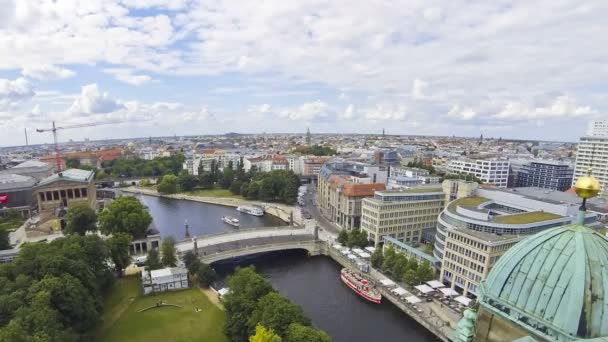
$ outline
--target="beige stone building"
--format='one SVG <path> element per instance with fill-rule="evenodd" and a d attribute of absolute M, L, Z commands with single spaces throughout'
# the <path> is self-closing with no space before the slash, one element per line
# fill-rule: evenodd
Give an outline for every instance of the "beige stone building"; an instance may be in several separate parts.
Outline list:
<path fill-rule="evenodd" d="M 85 203 L 93 209 L 96 209 L 96 189 L 93 181 L 94 177 L 94 172 L 85 170 L 75 169 L 68 169 L 50 176 L 40 181 L 35 187 L 35 194 L 39 213 L 55 213 L 58 209 L 65 208 L 75 204 Z"/>

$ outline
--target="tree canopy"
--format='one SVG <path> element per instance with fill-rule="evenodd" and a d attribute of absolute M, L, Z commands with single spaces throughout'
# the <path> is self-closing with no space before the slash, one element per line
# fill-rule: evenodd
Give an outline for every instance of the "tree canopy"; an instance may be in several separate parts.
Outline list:
<path fill-rule="evenodd" d="M 101 231 L 107 235 L 120 232 L 127 233 L 136 238 L 144 236 L 147 229 L 152 221 L 152 217 L 137 198 L 130 196 L 123 196 L 118 198 L 108 205 L 100 214 L 98 218 Z"/>
<path fill-rule="evenodd" d="M 162 194 L 173 194 L 177 192 L 179 187 L 178 184 L 178 179 L 175 175 L 169 174 L 162 177 L 157 187 L 158 192 Z"/>
<path fill-rule="evenodd" d="M 176 255 L 175 242 L 172 237 L 167 237 L 162 241 L 161 248 L 161 263 L 166 267 L 175 267 L 177 264 L 177 259 Z"/>
<path fill-rule="evenodd" d="M 265 328 L 265 327 L 259 324 L 258 324 L 255 329 L 255 334 L 249 337 L 249 342 L 280 342 L 282 341 L 281 337 L 276 334 L 272 329 Z"/>
<path fill-rule="evenodd" d="M 155 270 L 163 268 L 162 263 L 161 263 L 158 251 L 156 249 L 152 249 L 148 251 L 148 252 L 146 260 L 145 265 L 148 271 Z"/>
<path fill-rule="evenodd" d="M 316 144 L 314 145 L 309 147 L 298 151 L 303 154 L 309 154 L 317 156 L 332 156 L 337 155 L 337 151 L 327 146 L 323 146 Z"/>
<path fill-rule="evenodd" d="M 305 326 L 298 323 L 293 323 L 289 325 L 289 326 L 285 334 L 284 342 L 330 342 L 331 340 L 328 334 L 322 330 L 313 328 L 309 326 Z"/>
<path fill-rule="evenodd" d="M 97 230 L 96 221 L 97 223 L 97 216 L 94 210 L 85 204 L 78 204 L 70 207 L 66 216 L 66 226 L 64 232 L 68 234 L 74 234 L 85 235 L 87 231 L 93 231 Z"/>
<path fill-rule="evenodd" d="M 109 250 L 111 259 L 114 264 L 115 270 L 119 276 L 122 276 L 124 270 L 130 263 L 129 249 L 129 245 L 132 239 L 131 235 L 124 233 L 114 233 L 106 242 Z"/>

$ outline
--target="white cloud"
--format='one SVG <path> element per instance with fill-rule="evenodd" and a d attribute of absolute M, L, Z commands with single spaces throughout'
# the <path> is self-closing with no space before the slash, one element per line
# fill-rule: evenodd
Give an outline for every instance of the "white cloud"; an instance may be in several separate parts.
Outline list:
<path fill-rule="evenodd" d="M 213 114 L 209 110 L 207 106 L 203 106 L 197 110 L 184 112 L 177 116 L 177 119 L 182 122 L 198 122 L 210 120 L 215 118 Z"/>
<path fill-rule="evenodd" d="M 468 107 L 462 107 L 458 105 L 454 105 L 449 111 L 447 114 L 448 117 L 460 120 L 466 120 L 464 121 L 470 120 L 476 117 L 476 113 L 472 108 Z"/>
<path fill-rule="evenodd" d="M 33 97 L 35 93 L 34 92 L 33 87 L 30 82 L 23 78 L 18 78 L 14 80 L 4 79 L 0 79 L 0 110 L 16 107 L 19 102 L 22 101 L 27 100 Z"/>
<path fill-rule="evenodd" d="M 23 76 L 38 80 L 44 80 L 65 79 L 70 78 L 76 75 L 76 73 L 68 69 L 59 67 L 53 65 L 47 64 L 40 64 L 38 65 L 28 66 L 23 68 L 21 72 Z"/>
<path fill-rule="evenodd" d="M 117 101 L 111 98 L 107 92 L 101 92 L 96 84 L 90 84 L 82 87 L 80 95 L 72 104 L 67 113 L 78 116 L 113 112 L 118 110 L 124 108 L 124 105 Z"/>
<path fill-rule="evenodd" d="M 497 113 L 490 116 L 495 119 L 514 121 L 529 121 L 562 118 L 560 119 L 581 117 L 594 115 L 598 113 L 589 106 L 579 106 L 574 99 L 565 95 L 556 97 L 552 102 L 545 105 L 535 106 L 529 103 L 513 102 L 508 103 Z"/>
<path fill-rule="evenodd" d="M 150 82 L 153 79 L 149 76 L 144 74 L 135 74 L 133 70 L 129 69 L 115 68 L 110 68 L 108 69 L 104 69 L 104 72 L 113 75 L 116 79 L 125 83 L 137 86 Z"/>
<path fill-rule="evenodd" d="M 367 120 L 376 121 L 399 120 L 403 120 L 406 115 L 406 107 L 401 105 L 378 105 L 375 107 L 369 109 L 365 111 L 365 117 Z"/>
<path fill-rule="evenodd" d="M 248 107 L 247 112 L 247 116 L 248 116 L 259 119 L 264 118 L 267 114 L 271 113 L 272 108 L 270 104 L 263 104 L 259 105 L 252 105 Z"/>
<path fill-rule="evenodd" d="M 339 113 L 338 118 L 341 119 L 352 119 L 354 116 L 354 108 L 353 104 L 349 104 L 351 105 L 348 105 L 344 111 L 345 112 Z"/>
<path fill-rule="evenodd" d="M 416 78 L 413 83 L 412 90 L 412 98 L 415 99 L 423 99 L 427 98 L 428 94 L 427 95 L 428 87 L 428 82 L 426 82 L 420 79 Z"/>
<path fill-rule="evenodd" d="M 311 120 L 328 116 L 329 107 L 327 103 L 317 100 L 317 101 L 306 103 L 294 108 L 285 108 L 277 112 L 280 117 L 287 118 L 291 120 Z"/>

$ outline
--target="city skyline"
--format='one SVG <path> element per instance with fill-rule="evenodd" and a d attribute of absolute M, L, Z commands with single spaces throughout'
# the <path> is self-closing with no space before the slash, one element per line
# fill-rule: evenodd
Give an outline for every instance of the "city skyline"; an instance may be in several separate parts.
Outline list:
<path fill-rule="evenodd" d="M 540 140 L 575 141 L 586 132 L 588 120 L 600 118 L 606 111 L 605 86 L 600 83 L 608 74 L 602 63 L 608 55 L 600 48 L 604 34 L 603 14 L 608 12 L 608 4 L 565 1 L 559 3 L 535 1 L 518 4 L 475 4 L 441 1 L 430 3 L 365 4 L 305 2 L 287 5 L 278 1 L 261 4 L 224 1 L 204 5 L 195 1 L 90 1 L 80 4 L 8 1 L 0 15 L 0 120 L 0 146 L 24 145 L 23 128 L 28 128 L 30 144 L 52 143 L 50 134 L 35 134 L 36 128 L 48 128 L 53 120 L 62 125 L 119 120 L 127 123 L 60 132 L 60 141 L 93 139 L 205 134 L 238 133 L 300 133 L 309 127 L 313 133 L 346 133 L 379 134 L 385 127 L 387 134 L 495 137 Z"/>

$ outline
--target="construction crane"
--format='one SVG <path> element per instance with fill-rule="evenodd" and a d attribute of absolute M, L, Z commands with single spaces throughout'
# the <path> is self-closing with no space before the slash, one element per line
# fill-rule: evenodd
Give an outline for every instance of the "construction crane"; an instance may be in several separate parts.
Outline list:
<path fill-rule="evenodd" d="M 49 131 L 53 133 L 54 147 L 55 157 L 57 169 L 57 172 L 61 172 L 61 158 L 59 152 L 57 133 L 58 130 L 78 128 L 89 127 L 111 124 L 121 123 L 124 121 L 115 121 L 96 123 L 88 123 L 76 125 L 66 126 L 56 126 L 54 120 L 52 123 L 52 128 L 44 129 L 36 129 L 36 132 L 42 133 L 43 132 L 49 132 Z"/>

